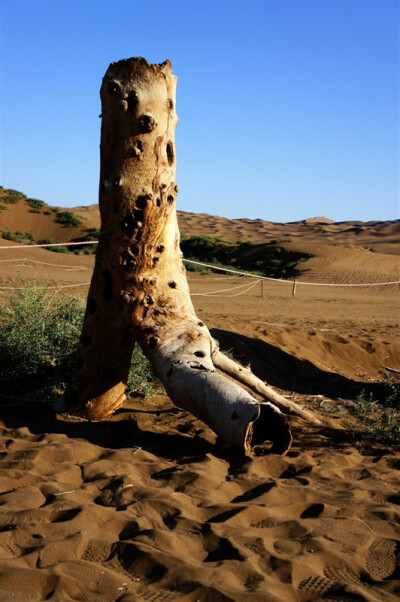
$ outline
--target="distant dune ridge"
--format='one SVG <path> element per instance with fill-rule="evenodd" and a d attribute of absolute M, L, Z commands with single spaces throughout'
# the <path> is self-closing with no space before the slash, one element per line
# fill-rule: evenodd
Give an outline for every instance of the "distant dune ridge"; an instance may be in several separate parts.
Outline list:
<path fill-rule="evenodd" d="M 400 455 L 398 443 L 370 439 L 348 410 L 363 391 L 377 395 L 384 391 L 385 367 L 400 371 L 399 285 L 360 288 L 316 286 L 333 283 L 372 283 L 400 280 L 400 221 L 335 222 L 320 216 L 286 224 L 179 212 L 180 229 L 186 236 L 205 235 L 230 241 L 251 240 L 262 248 L 275 240 L 286 247 L 312 256 L 298 267 L 296 296 L 291 281 L 260 282 L 231 275 L 187 273 L 197 315 L 208 324 L 220 345 L 283 394 L 313 410 L 324 426 L 315 427 L 296 417 L 289 417 L 295 441 L 287 456 L 261 454 L 251 459 L 239 457 L 217 443 L 215 434 L 193 416 L 174 407 L 166 395 L 130 399 L 119 412 L 104 422 L 88 423 L 63 415 L 55 416 L 47 404 L 0 398 L 0 600 L 88 600 L 98 602 L 231 602 L 305 602 L 309 600 L 395 602 L 400 597 Z M 50 295 L 87 294 L 95 256 L 56 253 L 40 248 L 28 249 L 4 238 L 0 244 L 0 287 L 14 287 L 33 280 L 40 286 L 51 286 Z M 97 205 L 67 209 L 83 219 L 81 225 L 68 227 L 56 221 L 56 213 L 43 206 L 38 213 L 24 198 L 14 203 L 2 203 L 0 189 L 0 230 L 27 233 L 35 240 L 71 241 L 100 226 Z"/>
<path fill-rule="evenodd" d="M 284 223 L 276 223 L 260 219 L 229 219 L 202 213 L 196 214 L 178 210 L 178 216 L 181 233 L 188 235 L 205 235 L 223 238 L 230 241 L 243 240 L 250 240 L 256 243 L 268 242 L 272 239 L 289 239 L 293 242 L 299 242 L 331 244 L 349 244 L 366 248 L 372 248 L 381 253 L 400 255 L 400 220 L 386 221 L 377 220 L 368 222 L 354 221 L 334 222 L 326 217 L 312 217 L 299 221 Z M 18 230 L 26 232 L 32 231 L 36 239 L 43 238 L 52 238 L 56 241 L 64 242 L 83 235 L 88 228 L 100 228 L 100 219 L 98 205 L 80 206 L 59 210 L 70 211 L 84 219 L 80 227 L 66 227 L 55 221 L 55 214 L 45 215 L 46 207 L 39 213 L 33 213 L 29 204 L 22 200 L 14 204 L 2 204 L 2 197 L 5 193 L 0 190 L 0 203 L 5 209 L 0 212 L 0 230 Z"/>
<path fill-rule="evenodd" d="M 289 250 L 312 255 L 312 259 L 298 266 L 300 279 L 315 281 L 344 283 L 361 282 L 382 282 L 400 279 L 399 261 L 400 249 L 400 220 L 362 222 L 358 221 L 334 222 L 326 217 L 315 217 L 288 223 L 275 223 L 259 219 L 252 220 L 246 218 L 230 220 L 222 217 L 178 211 L 178 219 L 182 236 L 198 235 L 219 238 L 228 241 L 251 241 L 258 244 L 267 244 L 275 240 Z M 54 242 L 68 242 L 88 235 L 88 230 L 100 228 L 100 218 L 97 204 L 58 210 L 70 212 L 79 217 L 82 223 L 78 226 L 67 226 L 56 221 L 56 215 L 47 205 L 39 212 L 32 212 L 31 207 L 27 201 L 23 199 L 13 204 L 2 204 L 1 197 L 6 193 L 0 190 L 0 205 L 4 207 L 0 212 L 0 231 L 11 231 L 32 232 L 34 240 L 50 240 Z"/>

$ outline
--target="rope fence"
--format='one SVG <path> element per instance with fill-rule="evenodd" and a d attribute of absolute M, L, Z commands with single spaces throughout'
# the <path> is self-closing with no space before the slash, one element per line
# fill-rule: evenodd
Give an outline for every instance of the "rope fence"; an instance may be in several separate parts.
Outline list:
<path fill-rule="evenodd" d="M 247 287 L 246 289 L 238 293 L 230 295 L 225 295 L 225 297 L 235 297 L 246 293 L 250 290 L 261 281 L 258 279 L 249 285 L 248 283 L 241 285 L 224 289 L 218 291 L 214 291 L 206 293 L 191 293 L 191 296 L 220 297 L 224 297 L 218 293 L 228 292 L 232 290 L 243 289 L 243 287 Z"/>
<path fill-rule="evenodd" d="M 230 278 L 239 277 L 251 278 L 253 281 L 250 285 L 245 284 L 206 293 L 192 293 L 191 296 L 202 296 L 207 297 L 216 296 L 223 297 L 222 293 L 226 293 L 234 290 L 243 289 L 239 292 L 229 295 L 224 295 L 227 297 L 234 297 L 245 294 L 254 288 L 257 284 L 261 283 L 261 296 L 264 296 L 263 282 L 266 281 L 292 285 L 292 296 L 294 296 L 296 291 L 296 286 L 309 286 L 349 288 L 387 286 L 400 284 L 400 280 L 374 283 L 323 283 L 281 279 L 253 274 L 192 260 L 183 258 L 184 262 L 189 264 L 196 265 L 230 274 Z M 4 259 L 0 260 L 0 263 L 23 262 L 19 267 L 27 266 L 27 262 L 39 265 L 58 267 L 74 271 L 92 271 L 89 267 L 49 263 L 22 257 L 24 258 Z M 50 243 L 26 245 L 12 245 L 0 246 L 0 250 L 16 249 L 20 249 L 28 250 L 34 248 L 59 247 L 75 245 L 75 246 L 92 244 L 98 244 L 98 241 L 63 243 Z M 38 289 L 60 289 L 72 288 L 90 285 L 89 281 L 84 283 L 53 286 L 37 286 Z M 0 290 L 20 290 L 24 287 L 0 286 Z"/>

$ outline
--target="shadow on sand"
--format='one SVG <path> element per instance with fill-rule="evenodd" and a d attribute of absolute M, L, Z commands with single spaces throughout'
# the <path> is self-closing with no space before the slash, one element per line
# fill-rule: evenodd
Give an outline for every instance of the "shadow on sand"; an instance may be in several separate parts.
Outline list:
<path fill-rule="evenodd" d="M 230 351 L 239 362 L 250 363 L 251 370 L 260 379 L 266 381 L 272 386 L 288 391 L 294 391 L 301 394 L 316 395 L 320 394 L 333 399 L 341 398 L 354 399 L 364 391 L 368 394 L 372 393 L 377 401 L 384 397 L 386 385 L 382 383 L 361 382 L 349 379 L 337 373 L 322 370 L 308 360 L 301 360 L 273 345 L 257 338 L 252 338 L 229 331 L 218 329 L 211 329 L 211 335 L 218 340 L 222 351 Z"/>

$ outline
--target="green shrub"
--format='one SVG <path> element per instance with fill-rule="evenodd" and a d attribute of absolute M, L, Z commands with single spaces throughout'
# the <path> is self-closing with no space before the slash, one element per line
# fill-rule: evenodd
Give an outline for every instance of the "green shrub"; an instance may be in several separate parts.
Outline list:
<path fill-rule="evenodd" d="M 372 438 L 376 440 L 387 441 L 395 441 L 400 442 L 400 382 L 395 382 L 387 381 L 385 384 L 385 390 L 384 394 L 379 401 L 375 400 L 372 393 L 368 395 L 363 391 L 357 398 L 351 411 L 359 423 L 361 429 Z"/>
<path fill-rule="evenodd" d="M 13 204 L 18 203 L 21 199 L 25 198 L 26 195 L 16 190 L 10 189 L 5 189 L 6 195 L 1 197 L 2 202 L 4 202 L 8 204 Z"/>
<path fill-rule="evenodd" d="M 58 246 L 49 246 L 51 247 L 47 247 L 47 250 L 52 252 L 61 253 L 70 253 L 70 251 L 68 247 Z M 37 240 L 38 244 L 50 244 L 58 242 L 51 238 L 46 238 L 38 241 Z"/>
<path fill-rule="evenodd" d="M 41 239 L 37 241 L 39 245 L 40 244 L 49 244 L 57 242 L 54 239 L 50 238 L 44 238 L 46 239 Z"/>
<path fill-rule="evenodd" d="M 0 376 L 1 390 L 11 395 L 31 397 L 39 396 L 43 399 L 54 398 L 64 391 L 73 370 L 74 362 L 74 354 L 81 328 L 84 308 L 82 301 L 77 298 L 64 299 L 51 297 L 46 291 L 33 286 L 26 286 L 7 299 L 0 307 Z"/>
<path fill-rule="evenodd" d="M 69 247 L 65 246 L 48 246 L 47 250 L 52 252 L 68 254 L 72 252 Z M 58 242 L 51 238 L 44 238 L 46 239 L 41 239 L 37 241 L 39 245 L 40 244 L 49 244 L 56 243 Z M 72 249 L 74 248 L 73 246 Z"/>
<path fill-rule="evenodd" d="M 100 237 L 100 229 L 98 228 L 92 227 L 86 229 L 87 235 L 82 239 L 85 240 L 89 241 L 98 240 Z"/>
<path fill-rule="evenodd" d="M 3 297 L 3 301 L 0 305 L 0 400 L 2 392 L 4 397 L 11 396 L 52 401 L 65 392 L 67 385 L 73 377 L 76 361 L 76 350 L 81 331 L 85 307 L 83 300 L 77 297 L 57 297 L 35 285 L 26 285 L 8 297 Z M 148 362 L 138 347 L 134 353 L 128 382 L 127 393 L 131 394 L 139 389 L 149 393 L 156 379 Z"/>
<path fill-rule="evenodd" d="M 23 244 L 32 244 L 36 241 L 32 232 L 24 233 L 20 231 L 16 231 L 2 230 L 1 233 L 4 239 L 16 242 Z"/>
<path fill-rule="evenodd" d="M 187 271 L 200 273 L 204 274 L 208 272 L 209 271 L 208 268 L 205 267 L 200 265 L 193 264 L 185 262 L 185 266 Z"/>
<path fill-rule="evenodd" d="M 136 344 L 132 357 L 131 365 L 126 388 L 126 393 L 127 397 L 137 394 L 141 394 L 146 398 L 157 392 L 163 391 L 161 383 L 157 378 L 150 364 L 144 355 L 140 347 Z"/>
<path fill-rule="evenodd" d="M 72 242 L 87 242 L 98 241 L 100 236 L 100 229 L 94 227 L 86 229 L 87 234 L 85 236 L 81 236 L 76 238 L 74 238 Z M 89 255 L 95 253 L 96 249 L 96 245 L 84 245 L 80 246 L 73 246 L 69 247 L 70 251 L 77 255 L 82 254 Z"/>
<path fill-rule="evenodd" d="M 82 219 L 77 216 L 72 212 L 68 211 L 59 211 L 56 215 L 56 222 L 60 223 L 67 226 L 68 227 L 75 227 L 81 225 L 82 221 Z"/>
<path fill-rule="evenodd" d="M 27 198 L 26 201 L 34 210 L 38 210 L 39 213 L 44 206 L 45 206 L 45 202 L 41 200 L 32 198 Z"/>
<path fill-rule="evenodd" d="M 52 247 L 49 247 L 46 249 L 52 252 L 66 254 L 70 254 L 71 252 L 68 247 L 62 246 L 56 246 Z"/>

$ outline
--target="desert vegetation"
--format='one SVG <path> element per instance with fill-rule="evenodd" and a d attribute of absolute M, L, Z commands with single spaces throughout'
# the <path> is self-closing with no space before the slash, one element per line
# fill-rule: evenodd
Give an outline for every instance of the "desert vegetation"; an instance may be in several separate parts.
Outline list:
<path fill-rule="evenodd" d="M 29 211 L 32 213 L 41 213 L 43 208 L 47 205 L 46 204 L 45 202 L 41 200 L 33 198 L 27 198 L 26 201 L 27 203 L 30 207 Z"/>
<path fill-rule="evenodd" d="M 19 191 L 12 189 L 4 189 L 2 186 L 0 189 L 1 195 L 0 199 L 2 203 L 11 204 L 15 204 L 17 203 L 24 198 L 26 198 L 25 194 Z"/>
<path fill-rule="evenodd" d="M 55 218 L 57 222 L 64 225 L 68 227 L 76 227 L 81 225 L 82 223 L 82 218 L 81 218 L 72 212 L 70 211 L 60 211 L 56 213 L 56 217 Z"/>
<path fill-rule="evenodd" d="M 250 241 L 239 241 L 233 242 L 207 236 L 192 236 L 181 240 L 181 246 L 185 259 L 198 261 L 221 267 L 228 267 L 249 272 L 260 275 L 277 278 L 293 277 L 297 272 L 297 267 L 299 263 L 307 261 L 309 255 L 288 250 L 279 243 L 285 241 L 272 240 L 266 245 L 257 245 Z M 186 268 L 190 271 L 206 272 L 206 268 L 186 263 Z"/>
<path fill-rule="evenodd" d="M 377 441 L 396 442 L 400 442 L 400 382 L 396 382 L 387 375 L 383 392 L 377 400 L 372 393 L 367 393 L 363 391 L 350 406 L 350 410 L 357 421 L 355 428 L 356 432 L 365 434 L 371 439 Z"/>
<path fill-rule="evenodd" d="M 13 241 L 21 244 L 30 245 L 35 243 L 35 239 L 32 232 L 13 231 L 7 230 L 1 230 L 1 235 L 3 239 Z"/>
<path fill-rule="evenodd" d="M 0 389 L 5 397 L 14 396 L 37 401 L 54 401 L 58 396 L 63 394 L 74 373 L 76 365 L 76 350 L 82 326 L 85 305 L 82 298 L 73 296 L 67 298 L 55 296 L 37 284 L 27 284 L 11 295 L 2 297 L 0 305 Z M 137 346 L 134 352 L 126 390 L 130 396 L 137 392 L 147 397 L 161 386 L 154 374 L 148 361 Z"/>

